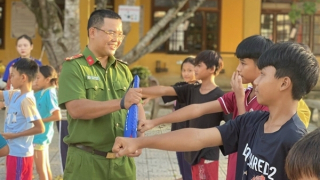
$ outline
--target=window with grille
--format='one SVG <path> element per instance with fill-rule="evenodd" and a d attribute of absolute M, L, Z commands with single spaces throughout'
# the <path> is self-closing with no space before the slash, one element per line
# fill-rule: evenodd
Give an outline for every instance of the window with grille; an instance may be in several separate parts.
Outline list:
<path fill-rule="evenodd" d="M 320 55 L 320 14 L 310 15 L 302 15 L 300 19 L 294 24 L 292 24 L 289 18 L 290 4 L 291 1 L 287 0 L 282 0 L 280 5 L 272 1 L 274 0 L 263 0 L 261 18 L 260 34 L 265 37 L 269 38 L 275 42 L 288 41 L 293 41 L 298 43 L 302 43 L 310 47 L 310 49 L 315 55 Z M 291 37 L 290 35 L 295 35 Z"/>
<path fill-rule="evenodd" d="M 206 0 L 188 20 L 180 24 L 175 31 L 166 42 L 159 46 L 155 51 L 159 52 L 176 53 L 197 53 L 204 50 L 209 49 L 219 51 L 219 27 L 220 19 L 219 0 Z M 153 0 L 153 20 L 152 24 L 154 25 L 159 21 L 165 16 L 167 11 L 172 7 L 176 5 L 176 1 L 160 0 Z M 189 0 L 178 15 L 178 16 L 182 15 L 184 11 L 190 7 L 194 6 L 196 2 L 195 0 Z M 163 34 L 170 25 L 170 22 L 165 29 L 159 32 L 158 36 Z"/>

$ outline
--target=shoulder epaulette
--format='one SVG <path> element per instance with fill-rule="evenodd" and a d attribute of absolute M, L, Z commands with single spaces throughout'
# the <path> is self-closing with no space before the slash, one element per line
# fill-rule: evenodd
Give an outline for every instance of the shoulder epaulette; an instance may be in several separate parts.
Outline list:
<path fill-rule="evenodd" d="M 83 54 L 79 54 L 69 57 L 65 58 L 66 61 L 68 61 L 79 58 L 83 56 Z"/>
<path fill-rule="evenodd" d="M 126 65 L 128 65 L 128 63 L 122 60 L 118 59 L 116 59 L 117 61 Z"/>

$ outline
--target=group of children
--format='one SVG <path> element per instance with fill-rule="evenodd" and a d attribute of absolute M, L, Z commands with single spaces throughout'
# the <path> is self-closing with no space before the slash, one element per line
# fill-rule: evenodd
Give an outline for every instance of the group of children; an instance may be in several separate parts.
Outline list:
<path fill-rule="evenodd" d="M 33 163 L 35 162 L 37 172 L 40 180 L 52 180 L 52 175 L 49 160 L 49 145 L 53 137 L 53 122 L 61 120 L 60 109 L 58 106 L 56 90 L 57 82 L 58 78 L 55 69 L 49 65 L 42 66 L 35 60 L 29 57 L 32 49 L 32 41 L 28 36 L 23 35 L 17 39 L 17 50 L 21 56 L 13 61 L 7 67 L 4 80 L 8 82 L 8 90 L 0 91 L 0 99 L 4 101 L 1 105 L 6 107 L 4 127 L 4 133 L 1 133 L 0 142 L 0 156 L 6 156 L 6 180 L 18 179 L 29 180 L 33 178 Z"/>
<path fill-rule="evenodd" d="M 183 179 L 192 179 L 196 180 L 205 179 L 213 180 L 218 179 L 219 159 L 219 148 L 224 155 L 229 155 L 227 176 L 227 180 L 244 179 L 256 180 L 261 179 L 320 179 L 320 156 L 318 150 L 320 146 L 320 128 L 306 135 L 310 116 L 310 111 L 301 98 L 311 90 L 317 84 L 319 73 L 319 67 L 315 56 L 304 46 L 290 42 L 273 44 L 269 39 L 256 35 L 245 39 L 237 46 L 236 55 L 239 60 L 239 64 L 231 80 L 232 92 L 224 94 L 215 82 L 215 78 L 223 67 L 223 60 L 217 52 L 208 50 L 199 53 L 195 58 L 189 56 L 181 65 L 182 75 L 185 81 L 169 86 L 142 88 L 144 98 L 152 98 L 162 96 L 165 103 L 176 99 L 175 112 L 168 115 L 151 120 L 139 120 L 139 131 L 144 132 L 158 125 L 165 123 L 173 123 L 172 132 L 158 136 L 144 137 L 133 139 L 117 138 L 113 150 L 119 156 L 130 154 L 141 148 L 152 148 L 176 151 L 180 169 Z M 52 179 L 48 155 L 48 148 L 53 136 L 53 122 L 61 119 L 61 115 L 57 100 L 56 89 L 58 75 L 52 66 L 39 66 L 34 60 L 22 57 L 12 63 L 9 83 L 13 89 L 0 92 L 0 99 L 4 100 L 4 104 L 7 108 L 4 130 L 0 137 L 0 156 L 6 156 L 7 180 L 19 178 L 24 179 L 32 179 L 33 162 L 35 162 L 37 172 L 40 180 Z M 29 42 L 32 48 L 32 42 L 25 37 L 21 37 L 18 41 Z M 252 83 L 252 86 L 244 90 L 242 84 Z M 22 53 L 28 52 L 26 57 L 30 57 L 30 50 L 21 49 Z M 222 120 L 227 122 L 220 126 Z"/>
<path fill-rule="evenodd" d="M 133 139 L 117 138 L 113 149 L 120 157 L 141 148 L 152 148 L 177 151 L 184 151 L 184 158 L 191 167 L 192 179 L 218 179 L 218 157 L 217 152 L 219 147 L 224 155 L 229 155 L 227 176 L 227 180 L 244 179 L 250 179 L 254 180 L 263 179 L 299 179 L 303 177 L 309 178 L 314 177 L 319 179 L 319 158 L 315 157 L 318 162 L 313 161 L 314 169 L 306 169 L 297 176 L 286 174 L 284 169 L 286 156 L 291 148 L 306 132 L 310 117 L 310 111 L 301 98 L 311 90 L 318 81 L 319 71 L 318 63 L 314 55 L 304 46 L 292 42 L 273 44 L 272 41 L 261 36 L 256 35 L 245 39 L 237 46 L 236 55 L 239 60 L 239 64 L 231 79 L 232 92 L 224 94 L 215 83 L 214 79 L 220 69 L 219 62 L 223 62 L 215 51 L 203 51 L 197 55 L 195 63 L 195 73 L 196 79 L 201 80 L 202 84 L 186 84 L 181 86 L 143 88 L 143 97 L 171 96 L 176 98 L 177 102 L 186 106 L 166 116 L 151 120 L 139 120 L 139 129 L 142 133 L 162 123 L 175 123 L 187 121 L 189 128 L 157 136 Z M 297 157 L 295 161 L 287 160 L 286 168 L 294 174 L 300 172 L 292 163 L 298 163 Z M 184 165 L 179 167 L 184 179 L 190 179 L 183 172 Z M 252 83 L 252 87 L 243 90 L 242 84 Z M 223 116 L 221 112 L 233 115 L 232 120 Z M 221 120 L 229 121 L 225 125 L 219 126 Z M 297 147 L 291 151 L 301 151 Z"/>

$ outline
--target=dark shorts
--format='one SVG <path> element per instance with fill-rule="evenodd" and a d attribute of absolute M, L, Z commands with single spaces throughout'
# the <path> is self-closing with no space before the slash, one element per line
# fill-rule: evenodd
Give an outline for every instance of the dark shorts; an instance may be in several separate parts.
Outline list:
<path fill-rule="evenodd" d="M 191 166 L 184 158 L 184 152 L 176 152 L 178 162 L 180 171 L 180 173 L 182 176 L 183 180 L 192 180 L 191 167 Z"/>

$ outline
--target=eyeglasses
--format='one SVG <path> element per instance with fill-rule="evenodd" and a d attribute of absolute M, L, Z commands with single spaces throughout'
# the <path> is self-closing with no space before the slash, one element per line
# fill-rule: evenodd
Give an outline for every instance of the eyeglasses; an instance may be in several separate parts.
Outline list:
<path fill-rule="evenodd" d="M 96 27 L 94 27 L 94 28 L 103 32 L 109 36 L 111 38 L 115 38 L 121 41 L 122 40 L 124 39 L 125 35 L 121 34 L 117 34 L 116 32 L 112 31 L 106 31 Z"/>

